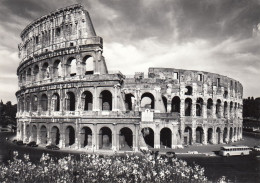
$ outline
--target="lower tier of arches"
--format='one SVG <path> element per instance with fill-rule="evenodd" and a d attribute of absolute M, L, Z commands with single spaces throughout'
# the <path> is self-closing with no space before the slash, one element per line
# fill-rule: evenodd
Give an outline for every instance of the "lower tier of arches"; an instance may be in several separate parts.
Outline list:
<path fill-rule="evenodd" d="M 138 151 L 142 148 L 176 148 L 183 145 L 204 144 L 219 144 L 233 142 L 242 139 L 242 126 L 240 125 L 217 126 L 207 125 L 202 126 L 200 125 L 180 125 L 179 123 L 161 124 L 150 122 L 152 123 L 81 123 L 77 124 L 73 122 L 54 123 L 18 121 L 17 139 L 22 140 L 26 143 L 33 141 L 40 145 L 45 146 L 51 144 L 57 145 L 62 148 L 84 149 L 94 151 L 102 150 L 123 151 Z"/>

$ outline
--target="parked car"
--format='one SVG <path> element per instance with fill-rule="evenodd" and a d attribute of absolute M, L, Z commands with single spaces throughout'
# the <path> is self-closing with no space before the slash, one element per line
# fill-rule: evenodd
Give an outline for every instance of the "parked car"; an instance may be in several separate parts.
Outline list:
<path fill-rule="evenodd" d="M 35 141 L 32 141 L 28 143 L 27 146 L 32 147 L 38 147 L 38 146 Z"/>
<path fill-rule="evenodd" d="M 17 142 L 17 140 L 15 138 L 12 142 L 16 144 Z"/>
<path fill-rule="evenodd" d="M 58 150 L 61 149 L 57 146 L 53 144 L 49 144 L 51 145 L 47 145 L 46 148 L 49 149 L 54 150 Z"/>
<path fill-rule="evenodd" d="M 15 143 L 18 145 L 24 145 L 26 144 L 22 142 L 24 141 L 20 140 Z"/>
<path fill-rule="evenodd" d="M 259 151 L 260 153 L 260 146 L 254 146 L 253 150 L 255 151 Z"/>
<path fill-rule="evenodd" d="M 155 154 L 156 156 L 159 155 L 163 157 L 174 158 L 176 157 L 176 155 L 174 151 L 170 150 L 152 150 L 152 154 Z"/>

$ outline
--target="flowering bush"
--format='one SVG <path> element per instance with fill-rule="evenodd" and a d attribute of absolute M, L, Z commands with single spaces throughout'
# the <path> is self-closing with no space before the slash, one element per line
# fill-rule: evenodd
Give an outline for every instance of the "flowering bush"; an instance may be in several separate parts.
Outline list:
<path fill-rule="evenodd" d="M 28 155 L 24 155 L 23 160 L 17 158 L 18 154 L 15 151 L 13 161 L 0 165 L 0 183 L 17 182 L 46 182 L 69 183 L 73 182 L 82 183 L 87 182 L 100 183 L 104 182 L 108 183 L 113 182 L 125 183 L 134 182 L 141 182 L 145 183 L 156 182 L 175 182 L 179 183 L 186 182 L 208 182 L 207 178 L 204 175 L 204 169 L 196 165 L 193 167 L 189 167 L 186 162 L 175 158 L 170 158 L 152 155 L 149 153 L 142 155 L 130 155 L 126 154 L 125 156 L 106 156 L 86 154 L 80 155 L 79 160 L 69 155 L 69 156 L 63 158 L 56 161 L 47 154 L 43 154 L 39 163 L 35 164 L 31 163 Z"/>

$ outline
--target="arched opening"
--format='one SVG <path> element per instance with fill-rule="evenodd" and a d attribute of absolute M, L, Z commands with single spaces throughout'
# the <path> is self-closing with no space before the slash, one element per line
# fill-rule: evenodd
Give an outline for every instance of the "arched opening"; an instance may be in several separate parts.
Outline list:
<path fill-rule="evenodd" d="M 202 116 L 203 115 L 202 110 L 203 112 L 203 99 L 202 98 L 198 98 L 196 102 L 196 116 Z"/>
<path fill-rule="evenodd" d="M 25 142 L 29 142 L 30 134 L 30 126 L 28 125 L 26 125 L 25 133 L 26 135 Z"/>
<path fill-rule="evenodd" d="M 32 130 L 31 141 L 37 142 L 37 128 L 34 124 L 32 127 Z"/>
<path fill-rule="evenodd" d="M 191 116 L 192 112 L 192 99 L 190 98 L 186 98 L 185 101 L 185 116 Z"/>
<path fill-rule="evenodd" d="M 26 109 L 25 107 L 26 111 L 26 112 L 30 112 L 30 97 L 28 95 L 26 98 L 26 104 L 25 102 L 26 105 Z"/>
<path fill-rule="evenodd" d="M 20 111 L 23 112 L 24 112 L 24 98 L 23 96 L 20 100 L 20 106 L 19 104 L 20 108 Z"/>
<path fill-rule="evenodd" d="M 230 105 L 230 116 L 232 119 L 233 115 L 233 102 L 231 100 Z"/>
<path fill-rule="evenodd" d="M 141 132 L 142 132 L 143 137 L 145 141 L 145 142 L 149 148 L 154 148 L 154 132 L 151 128 L 147 127 L 148 128 L 143 128 Z"/>
<path fill-rule="evenodd" d="M 89 91 L 85 91 L 84 93 L 83 91 L 82 98 L 82 102 L 83 110 L 86 111 L 91 111 L 93 108 L 93 97 L 91 92 Z"/>
<path fill-rule="evenodd" d="M 235 139 L 233 140 L 236 140 L 237 130 L 235 126 L 234 131 L 234 135 Z"/>
<path fill-rule="evenodd" d="M 26 84 L 26 71 L 23 71 L 22 78 L 23 84 Z"/>
<path fill-rule="evenodd" d="M 192 90 L 193 90 L 191 86 L 186 86 L 185 89 L 186 87 L 185 95 L 192 95 Z"/>
<path fill-rule="evenodd" d="M 221 101 L 222 100 L 218 99 L 216 105 L 216 116 L 217 118 L 221 118 Z"/>
<path fill-rule="evenodd" d="M 52 102 L 53 110 L 56 111 L 60 111 L 60 98 L 58 93 L 54 93 L 52 97 Z"/>
<path fill-rule="evenodd" d="M 154 109 L 154 101 L 155 101 L 154 97 L 151 93 L 147 92 L 145 93 L 141 96 L 141 108 L 144 109 Z"/>
<path fill-rule="evenodd" d="M 22 123 L 18 131 L 19 132 L 21 133 L 21 139 L 25 138 L 24 137 L 24 125 Z"/>
<path fill-rule="evenodd" d="M 42 111 L 47 111 L 48 109 L 48 98 L 46 94 L 42 94 L 41 99 L 41 105 Z"/>
<path fill-rule="evenodd" d="M 90 147 L 92 146 L 92 130 L 88 127 L 83 127 L 81 130 L 81 137 L 80 144 L 81 148 L 83 148 L 87 146 Z"/>
<path fill-rule="evenodd" d="M 101 106 L 103 111 L 111 111 L 112 109 L 112 95 L 110 91 L 106 90 L 105 90 L 101 92 L 100 95 L 100 100 Z"/>
<path fill-rule="evenodd" d="M 53 65 L 53 73 L 54 77 L 58 78 L 62 76 L 62 70 L 61 61 L 60 60 L 56 60 Z"/>
<path fill-rule="evenodd" d="M 233 130 L 231 126 L 230 128 L 229 137 L 229 141 L 232 141 L 233 139 Z"/>
<path fill-rule="evenodd" d="M 38 97 L 34 95 L 32 98 L 32 111 L 37 111 L 38 107 Z"/>
<path fill-rule="evenodd" d="M 86 55 L 83 59 L 83 63 L 85 70 L 85 75 L 89 75 L 94 73 L 94 60 L 92 56 L 87 55 L 87 57 Z"/>
<path fill-rule="evenodd" d="M 110 128 L 106 127 L 104 127 L 100 129 L 99 134 L 99 148 L 102 149 L 111 149 L 112 147 L 112 130 L 111 132 Z"/>
<path fill-rule="evenodd" d="M 223 97 L 226 99 L 228 98 L 228 91 L 224 91 Z"/>
<path fill-rule="evenodd" d="M 201 127 L 197 127 L 196 130 L 196 143 L 203 143 L 203 129 Z"/>
<path fill-rule="evenodd" d="M 192 129 L 190 127 L 186 127 L 184 131 L 184 144 L 187 145 L 191 145 L 192 143 Z"/>
<path fill-rule="evenodd" d="M 207 139 L 207 143 L 212 144 L 213 144 L 213 129 L 211 128 L 208 129 L 207 137 L 208 141 Z"/>
<path fill-rule="evenodd" d="M 176 112 L 180 113 L 180 102 L 181 102 L 179 97 L 178 96 L 174 96 L 176 97 L 173 97 L 171 105 L 171 112 Z"/>
<path fill-rule="evenodd" d="M 227 112 L 227 102 L 225 100 L 224 105 L 224 114 L 223 112 L 224 118 L 227 118 L 228 117 Z"/>
<path fill-rule="evenodd" d="M 42 144 L 46 145 L 47 143 L 47 128 L 44 126 L 43 125 L 40 129 L 40 144 Z"/>
<path fill-rule="evenodd" d="M 54 126 L 53 128 L 52 126 L 51 133 L 51 144 L 58 145 L 59 145 L 60 139 L 60 132 L 58 127 Z"/>
<path fill-rule="evenodd" d="M 50 71 L 49 64 L 46 62 L 45 62 L 42 67 L 42 77 L 43 79 L 47 79 L 50 78 Z"/>
<path fill-rule="evenodd" d="M 129 93 L 130 94 L 125 94 L 125 101 L 126 111 L 132 111 L 134 106 L 133 107 L 134 102 L 134 98 L 135 98 L 133 94 Z"/>
<path fill-rule="evenodd" d="M 69 76 L 71 77 L 76 75 L 77 73 L 77 68 L 76 59 L 74 57 L 70 57 L 67 61 L 66 70 L 66 74 L 67 78 Z"/>
<path fill-rule="evenodd" d="M 172 142 L 172 133 L 170 129 L 168 128 L 163 128 L 160 132 L 160 145 L 164 147 L 162 148 L 171 148 Z"/>
<path fill-rule="evenodd" d="M 67 111 L 75 111 L 76 101 L 75 100 L 75 96 L 73 92 L 67 92 L 66 99 L 66 105 Z"/>
<path fill-rule="evenodd" d="M 27 71 L 27 77 L 26 75 L 27 81 L 27 82 L 31 82 L 31 76 L 32 72 L 30 67 Z"/>
<path fill-rule="evenodd" d="M 227 133 L 228 131 L 226 127 L 224 128 L 223 137 L 223 141 L 224 143 L 228 143 L 228 138 Z"/>
<path fill-rule="evenodd" d="M 210 117 L 212 117 L 213 113 L 213 101 L 210 97 L 207 101 L 207 115 L 208 119 Z"/>
<path fill-rule="evenodd" d="M 73 145 L 75 142 L 75 131 L 73 127 L 72 126 L 68 126 L 65 131 L 65 147 L 67 147 Z"/>
<path fill-rule="evenodd" d="M 37 65 L 35 65 L 33 69 L 34 81 L 38 81 L 39 79 L 39 66 Z"/>
<path fill-rule="evenodd" d="M 221 136 L 221 131 L 219 127 L 216 129 L 216 138 L 217 144 L 220 144 L 221 140 L 220 142 Z"/>
<path fill-rule="evenodd" d="M 165 108 L 165 112 L 167 112 L 167 98 L 164 96 L 162 96 L 163 103 Z"/>
<path fill-rule="evenodd" d="M 122 150 L 127 151 L 131 151 L 133 146 L 133 134 L 131 129 L 126 127 L 125 127 L 120 130 L 119 139 L 119 149 Z"/>
<path fill-rule="evenodd" d="M 234 106 L 234 114 L 236 118 L 237 112 L 237 103 L 235 101 Z"/>

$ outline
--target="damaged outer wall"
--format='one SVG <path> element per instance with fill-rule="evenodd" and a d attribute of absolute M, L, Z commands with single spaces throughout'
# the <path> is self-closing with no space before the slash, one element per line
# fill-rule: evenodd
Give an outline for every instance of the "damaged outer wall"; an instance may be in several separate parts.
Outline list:
<path fill-rule="evenodd" d="M 44 145 L 53 143 L 55 138 L 59 141 L 57 145 L 61 148 L 67 148 L 80 149 L 88 151 L 100 151 L 109 149 L 113 151 L 139 151 L 143 146 L 143 135 L 142 130 L 150 128 L 148 135 L 153 131 L 154 137 L 153 143 L 147 143 L 155 148 L 159 148 L 163 145 L 173 148 L 187 144 L 201 143 L 205 144 L 210 143 L 214 144 L 235 141 L 242 139 L 242 108 L 243 86 L 237 81 L 222 75 L 206 72 L 167 68 L 149 68 L 148 78 L 144 77 L 144 73 L 135 73 L 135 77 L 126 77 L 121 72 L 114 73 L 108 72 L 103 53 L 103 39 L 97 36 L 88 13 L 81 5 L 75 5 L 57 10 L 36 20 L 27 26 L 21 33 L 22 42 L 18 47 L 21 61 L 17 70 L 19 81 L 19 90 L 16 94 L 18 102 L 17 122 L 18 126 L 17 138 L 26 142 L 35 141 L 39 144 Z M 130 145 L 122 140 L 130 135 L 131 147 L 127 149 L 123 148 L 125 144 Z M 90 73 L 87 70 L 89 58 L 93 58 L 93 69 Z M 144 98 L 150 97 L 154 101 L 147 105 L 142 105 Z M 86 102 L 85 91 L 92 93 L 92 101 Z M 161 129 L 170 129 L 171 135 L 165 136 L 161 133 Z M 92 133 L 82 132 L 83 127 L 88 127 Z M 127 128 L 129 135 L 121 133 L 122 128 Z M 208 99 L 212 99 L 213 105 L 208 108 Z M 173 103 L 173 97 L 180 101 L 179 105 Z M 72 64 L 74 60 L 75 66 L 74 73 L 72 73 Z M 131 102 L 127 99 L 126 94 L 131 94 Z M 57 127 L 59 132 L 54 132 L 53 127 Z M 111 129 L 111 136 L 108 131 L 102 127 Z"/>

